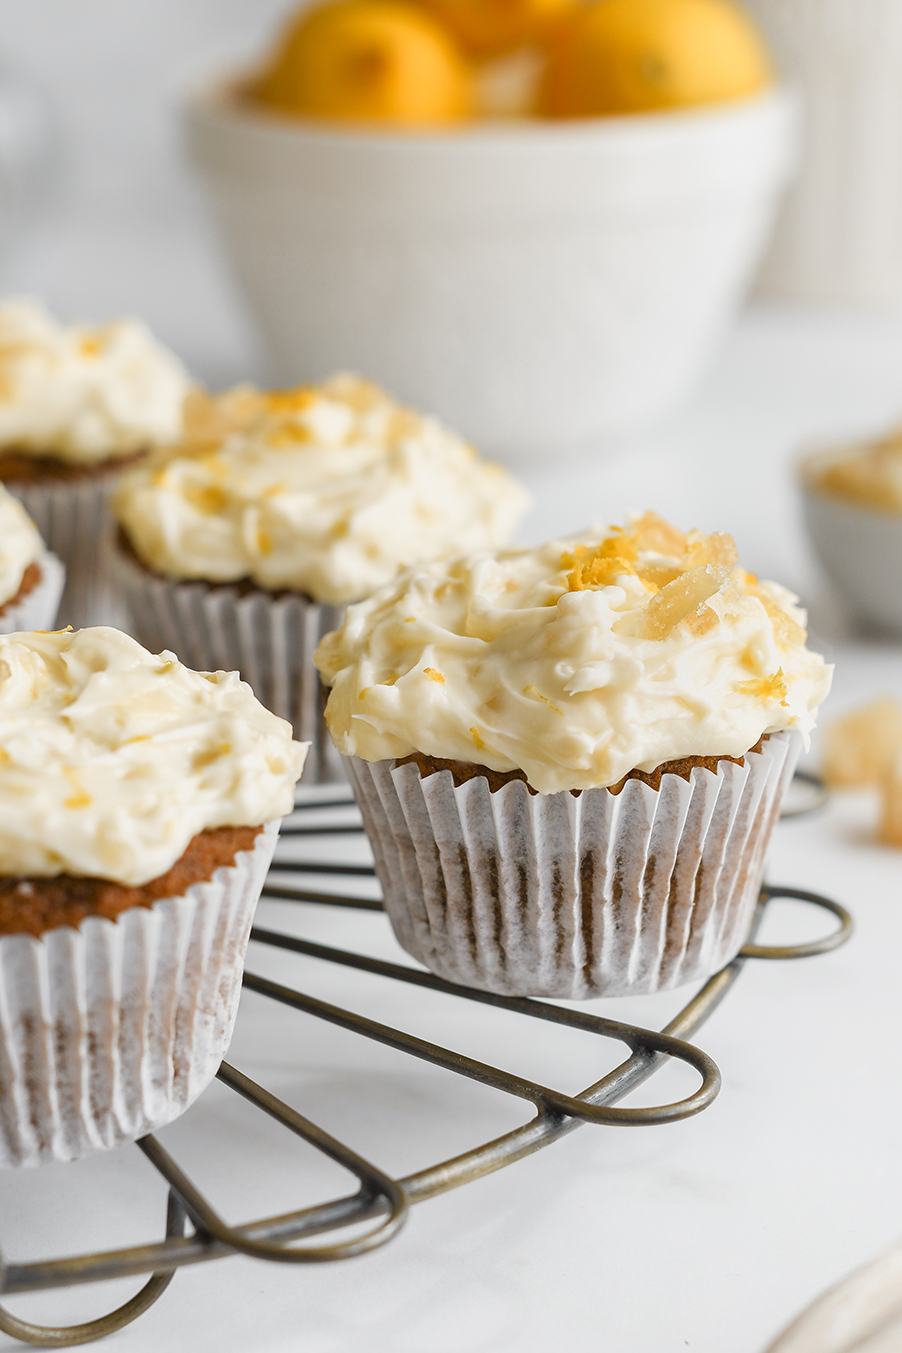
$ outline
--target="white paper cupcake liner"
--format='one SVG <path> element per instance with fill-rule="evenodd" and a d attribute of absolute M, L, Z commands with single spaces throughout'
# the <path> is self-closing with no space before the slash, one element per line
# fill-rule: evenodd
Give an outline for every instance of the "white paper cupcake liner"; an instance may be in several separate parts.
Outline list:
<path fill-rule="evenodd" d="M 239 999 L 244 958 L 253 914 L 276 845 L 279 823 L 274 821 L 257 836 L 253 850 L 237 853 L 234 865 L 219 868 L 210 881 L 194 885 L 181 896 L 125 910 L 115 922 L 91 916 L 75 928 L 61 927 L 37 939 L 24 934 L 0 937 L 0 1166 L 31 1166 L 55 1160 L 67 1161 L 129 1141 L 161 1127 L 184 1112 L 213 1078 L 231 1039 Z"/>
<path fill-rule="evenodd" d="M 45 544 L 66 565 L 66 584 L 59 607 L 58 622 L 60 626 L 72 625 L 75 629 L 90 625 L 109 625 L 126 629 L 127 614 L 110 577 L 104 542 L 113 527 L 107 508 L 107 499 L 117 478 L 117 472 L 110 471 L 76 480 L 31 482 L 8 481 L 5 486 L 25 507 L 38 529 Z"/>
<path fill-rule="evenodd" d="M 342 758 L 333 746 L 323 717 L 327 694 L 311 658 L 323 635 L 342 624 L 343 608 L 315 603 L 299 593 L 271 593 L 261 590 L 244 591 L 232 585 L 174 580 L 152 573 L 113 545 L 110 549 L 111 569 L 130 614 L 129 631 L 152 652 L 170 648 L 186 665 L 202 670 L 238 670 L 264 706 L 293 725 L 297 739 L 310 742 L 302 783 L 342 781 L 347 777 Z"/>
<path fill-rule="evenodd" d="M 18 631 L 47 630 L 54 628 L 61 597 L 64 589 L 66 573 L 64 565 L 52 553 L 46 552 L 36 561 L 42 575 L 36 585 L 14 606 L 0 607 L 0 634 L 10 634 Z"/>
<path fill-rule="evenodd" d="M 747 938 L 761 882 L 767 845 L 798 755 L 798 735 L 782 731 L 763 741 L 761 753 L 747 753 L 744 766 L 723 759 L 715 773 L 696 766 L 688 781 L 673 773 L 662 776 L 660 791 L 631 779 L 616 796 L 603 789 L 533 796 L 519 779 L 492 793 L 484 776 L 455 787 L 449 770 L 421 778 L 417 765 L 349 759 L 349 773 L 371 842 L 389 916 L 400 944 L 429 969 L 446 980 L 507 995 L 533 995 L 572 999 L 650 993 L 707 977 L 733 958 Z"/>

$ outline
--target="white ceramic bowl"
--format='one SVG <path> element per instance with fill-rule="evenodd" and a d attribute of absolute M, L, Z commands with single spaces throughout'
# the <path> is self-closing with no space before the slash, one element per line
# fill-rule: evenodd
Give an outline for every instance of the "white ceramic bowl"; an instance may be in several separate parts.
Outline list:
<path fill-rule="evenodd" d="M 318 380 L 337 369 L 350 369 L 377 380 L 405 401 L 436 413 L 486 450 L 512 459 L 585 445 L 657 420 L 680 403 L 696 383 L 743 295 L 764 244 L 795 155 L 795 102 L 781 92 L 706 111 L 567 122 L 485 122 L 459 131 L 423 134 L 350 130 L 279 117 L 239 102 L 222 87 L 197 91 L 185 108 L 188 150 L 206 185 L 231 265 L 270 348 L 276 381 Z"/>
<path fill-rule="evenodd" d="M 807 487 L 802 489 L 804 518 L 815 551 L 825 571 L 852 615 L 867 626 L 889 634 L 902 636 L 902 515 L 881 512 L 856 503 L 816 492 Z"/>

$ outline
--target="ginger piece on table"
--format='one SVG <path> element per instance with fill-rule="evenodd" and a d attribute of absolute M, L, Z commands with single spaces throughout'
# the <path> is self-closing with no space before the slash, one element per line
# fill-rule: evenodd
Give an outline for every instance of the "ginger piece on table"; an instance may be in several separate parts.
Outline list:
<path fill-rule="evenodd" d="M 881 784 L 881 814 L 878 830 L 878 838 L 885 844 L 902 847 L 902 754 L 897 753 L 887 768 Z"/>
<path fill-rule="evenodd" d="M 825 728 L 823 771 L 824 778 L 831 787 L 848 788 L 879 784 L 887 774 L 890 766 L 902 752 L 902 705 L 895 697 L 885 696 L 857 709 L 834 721 Z"/>

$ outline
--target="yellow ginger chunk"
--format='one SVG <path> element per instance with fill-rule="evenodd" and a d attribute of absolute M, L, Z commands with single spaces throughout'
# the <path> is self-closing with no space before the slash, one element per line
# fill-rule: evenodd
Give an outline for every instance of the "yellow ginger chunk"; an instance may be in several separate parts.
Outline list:
<path fill-rule="evenodd" d="M 726 568 L 731 571 L 738 564 L 738 551 L 732 536 L 727 533 L 717 532 L 707 536 L 698 531 L 691 531 L 687 537 L 686 560 L 686 568 L 708 565 Z"/>
<path fill-rule="evenodd" d="M 833 787 L 856 787 L 879 784 L 885 777 L 891 764 L 902 751 L 902 706 L 892 695 L 878 699 L 849 713 L 827 725 L 824 731 L 824 779 Z"/>
<path fill-rule="evenodd" d="M 758 588 L 754 583 L 744 585 L 746 594 L 756 597 L 762 604 L 771 622 L 775 640 L 779 647 L 786 648 L 804 645 L 807 635 L 806 630 L 782 610 L 766 592 Z M 745 575 L 750 578 L 754 575 Z"/>
<path fill-rule="evenodd" d="M 641 636 L 648 639 L 666 639 L 676 626 L 695 612 L 727 583 L 731 571 L 725 566 L 703 565 L 688 570 L 669 583 L 650 599 L 642 615 Z"/>
<path fill-rule="evenodd" d="M 738 683 L 736 687 L 738 692 L 762 698 L 779 700 L 780 705 L 787 706 L 787 686 L 782 667 L 765 678 L 752 679 Z"/>
<path fill-rule="evenodd" d="M 688 616 L 685 623 L 691 634 L 698 638 L 703 637 L 720 623 L 720 618 L 710 606 L 704 605 Z"/>
<path fill-rule="evenodd" d="M 632 522 L 627 533 L 640 550 L 681 558 L 686 551 L 687 535 L 650 510 Z"/>
<path fill-rule="evenodd" d="M 878 826 L 878 837 L 885 844 L 902 847 L 902 755 L 897 753 L 887 767 L 881 783 L 881 814 Z"/>

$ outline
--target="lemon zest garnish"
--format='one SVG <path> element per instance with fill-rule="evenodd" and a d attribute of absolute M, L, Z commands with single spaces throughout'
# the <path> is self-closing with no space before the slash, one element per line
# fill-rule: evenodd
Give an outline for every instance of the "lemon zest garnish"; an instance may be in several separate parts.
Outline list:
<path fill-rule="evenodd" d="M 527 695 L 532 694 L 542 701 L 549 705 L 552 710 L 562 716 L 563 711 L 553 704 L 550 699 L 540 692 L 532 685 L 527 684 L 523 689 L 523 694 Z"/>
<path fill-rule="evenodd" d="M 757 678 L 738 683 L 735 689 L 740 693 L 767 699 L 779 699 L 780 705 L 788 707 L 786 697 L 788 687 L 781 667 L 775 672 L 764 678 Z"/>
<path fill-rule="evenodd" d="M 425 675 L 426 675 L 434 682 L 441 685 L 445 685 L 445 678 L 442 673 L 431 667 L 425 667 L 423 670 Z"/>
<path fill-rule="evenodd" d="M 476 727 L 472 727 L 468 730 L 472 736 L 477 749 L 478 750 L 484 750 L 486 745 L 481 737 L 477 728 Z"/>
<path fill-rule="evenodd" d="M 72 768 L 64 766 L 63 772 L 75 792 L 63 801 L 63 806 L 72 809 L 81 809 L 92 805 L 94 800 L 85 790 L 77 778 L 75 772 Z"/>

